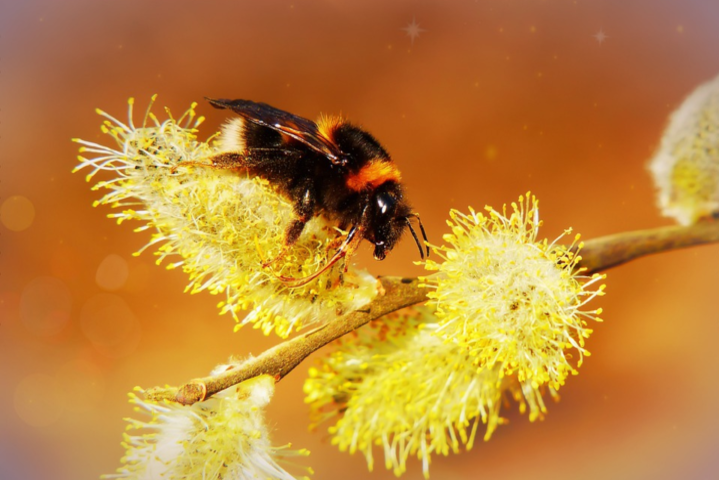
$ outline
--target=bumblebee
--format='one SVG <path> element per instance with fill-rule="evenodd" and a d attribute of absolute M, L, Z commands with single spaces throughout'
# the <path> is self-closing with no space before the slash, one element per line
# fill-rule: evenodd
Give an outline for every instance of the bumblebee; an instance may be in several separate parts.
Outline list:
<path fill-rule="evenodd" d="M 322 116 L 317 123 L 262 103 L 245 100 L 207 99 L 212 106 L 219 109 L 227 109 L 239 115 L 229 120 L 222 128 L 220 136 L 221 152 L 210 159 L 213 167 L 241 171 L 264 178 L 292 203 L 295 218 L 286 229 L 282 254 L 297 241 L 308 221 L 318 215 L 322 215 L 349 232 L 331 259 L 318 271 L 306 278 L 281 278 L 295 286 L 304 285 L 324 272 L 340 259 L 355 252 L 363 238 L 374 245 L 374 258 L 381 261 L 390 252 L 408 227 L 423 259 L 429 252 L 429 247 L 421 245 L 410 219 L 417 219 L 424 241 L 428 239 L 418 214 L 413 212 L 404 195 L 400 172 L 388 153 L 370 133 L 338 117 Z"/>

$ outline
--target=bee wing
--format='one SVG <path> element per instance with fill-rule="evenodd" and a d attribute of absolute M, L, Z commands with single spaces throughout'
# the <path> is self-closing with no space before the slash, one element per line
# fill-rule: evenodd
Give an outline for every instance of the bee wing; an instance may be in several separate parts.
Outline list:
<path fill-rule="evenodd" d="M 247 120 L 256 124 L 267 127 L 293 138 L 327 157 L 330 162 L 337 165 L 343 165 L 347 162 L 338 146 L 320 134 L 316 122 L 307 119 L 273 107 L 268 104 L 239 99 L 235 100 L 223 99 L 213 99 L 205 97 L 213 107 L 221 109 L 229 109 L 240 115 Z"/>

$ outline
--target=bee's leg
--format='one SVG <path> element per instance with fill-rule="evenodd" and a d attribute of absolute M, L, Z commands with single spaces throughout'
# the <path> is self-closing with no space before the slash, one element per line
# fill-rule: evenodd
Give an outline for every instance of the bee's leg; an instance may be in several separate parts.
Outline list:
<path fill-rule="evenodd" d="M 207 162 L 203 161 L 193 161 L 181 162 L 171 168 L 171 173 L 174 173 L 179 167 L 198 166 L 226 170 L 238 171 L 245 170 L 255 174 L 262 174 L 272 170 L 276 170 L 298 155 L 298 151 L 288 149 L 273 147 L 259 147 L 257 148 L 248 148 L 240 152 L 223 152 L 206 157 Z"/>
<path fill-rule="evenodd" d="M 289 246 L 294 244 L 299 238 L 307 222 L 315 216 L 317 201 L 314 191 L 314 185 L 310 182 L 306 182 L 303 188 L 298 189 L 300 194 L 294 206 L 294 210 L 297 217 L 288 227 L 285 234 L 284 244 Z"/>
<path fill-rule="evenodd" d="M 340 247 L 344 241 L 344 235 L 338 235 L 329 242 L 326 248 L 328 252 L 333 251 Z M 348 231 L 351 227 L 355 226 L 344 220 L 337 225 L 336 224 L 336 229 L 343 233 Z"/>
<path fill-rule="evenodd" d="M 340 248 L 345 254 L 343 268 L 343 272 L 346 273 L 349 268 L 349 264 L 347 261 L 347 259 L 353 256 L 358 249 L 364 234 L 366 227 L 353 227 L 353 228 L 345 241 Z"/>
<path fill-rule="evenodd" d="M 223 152 L 210 157 L 210 160 L 213 168 L 233 170 L 240 170 L 248 167 L 248 159 L 246 155 L 234 152 Z"/>
<path fill-rule="evenodd" d="M 329 253 L 332 252 L 332 253 L 340 247 L 344 241 L 344 239 L 343 235 L 339 234 L 329 242 L 328 243 L 326 247 L 326 251 Z"/>
<path fill-rule="evenodd" d="M 307 222 L 311 218 L 300 217 L 300 218 L 293 220 L 286 230 L 285 232 L 285 236 L 281 250 L 274 258 L 262 264 L 263 269 L 269 267 L 282 259 L 289 249 L 299 238 Z"/>
<path fill-rule="evenodd" d="M 185 167 L 196 166 L 232 170 L 240 170 L 248 168 L 248 164 L 246 156 L 235 152 L 225 152 L 206 158 L 212 163 L 196 162 L 181 162 L 175 165 L 171 169 L 171 173 L 174 173 L 180 167 Z"/>
<path fill-rule="evenodd" d="M 294 210 L 297 218 L 292 221 L 286 230 L 282 249 L 278 255 L 270 261 L 263 264 L 263 267 L 267 267 L 276 262 L 284 256 L 289 248 L 298 240 L 307 222 L 315 216 L 316 210 L 316 199 L 314 193 L 314 189 L 312 184 L 308 182 L 300 191 L 300 195 L 299 199 L 294 206 Z"/>
<path fill-rule="evenodd" d="M 324 266 L 312 274 L 302 278 L 278 277 L 284 282 L 288 288 L 298 288 L 306 285 L 326 271 L 330 269 L 335 263 L 341 259 L 345 258 L 348 254 L 352 254 L 363 237 L 363 233 L 360 226 L 355 225 L 350 230 L 341 247 L 335 253 L 333 257 L 326 262 Z"/>

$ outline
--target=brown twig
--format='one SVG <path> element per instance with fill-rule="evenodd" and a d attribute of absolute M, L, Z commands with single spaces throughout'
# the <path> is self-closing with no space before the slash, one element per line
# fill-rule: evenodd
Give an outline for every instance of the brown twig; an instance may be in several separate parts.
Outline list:
<path fill-rule="evenodd" d="M 719 242 L 719 222 L 713 221 L 708 221 L 689 226 L 671 226 L 614 234 L 586 241 L 584 246 L 580 253 L 581 257 L 580 266 L 586 268 L 588 273 L 594 273 L 614 267 L 646 255 L 699 245 Z"/>
<path fill-rule="evenodd" d="M 272 347 L 258 356 L 247 360 L 237 367 L 215 375 L 193 380 L 178 388 L 172 387 L 158 387 L 145 391 L 149 399 L 167 399 L 188 405 L 204 399 L 226 388 L 262 374 L 272 375 L 278 381 L 303 361 L 309 355 L 323 346 L 373 320 L 405 307 L 426 301 L 426 289 L 420 287 L 418 278 L 380 277 L 384 293 L 364 307 L 334 321 Z"/>
<path fill-rule="evenodd" d="M 385 293 L 362 308 L 325 325 L 286 341 L 264 352 L 257 357 L 251 358 L 236 367 L 215 375 L 193 380 L 180 387 L 156 387 L 146 391 L 147 398 L 156 400 L 165 399 L 189 405 L 202 400 L 226 388 L 262 374 L 272 375 L 278 381 L 296 367 L 309 355 L 320 348 L 369 322 L 399 309 L 426 301 L 426 289 L 420 286 L 419 280 L 415 278 L 381 277 L 380 281 Z M 584 268 L 588 274 L 596 273 L 646 255 L 702 244 L 719 242 L 719 222 L 708 222 L 690 226 L 672 226 L 617 234 L 586 241 L 580 254 L 581 259 L 577 266 Z"/>

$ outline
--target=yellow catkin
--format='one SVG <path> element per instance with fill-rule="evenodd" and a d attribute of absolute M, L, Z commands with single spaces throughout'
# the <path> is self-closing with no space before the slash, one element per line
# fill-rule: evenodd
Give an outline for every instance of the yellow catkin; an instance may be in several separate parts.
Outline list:
<path fill-rule="evenodd" d="M 280 480 L 296 479 L 277 463 L 289 457 L 306 456 L 310 453 L 305 450 L 292 450 L 271 445 L 267 426 L 264 419 L 264 410 L 274 393 L 274 378 L 265 375 L 247 381 L 219 393 L 207 400 L 186 406 L 171 402 L 159 402 L 144 400 L 142 392 L 130 394 L 130 402 L 136 405 L 136 410 L 150 417 L 146 420 L 128 419 L 129 425 L 123 444 L 127 452 L 122 460 L 123 466 L 115 473 L 101 478 L 110 479 L 154 480 L 159 479 L 190 480 L 198 479 L 217 480 L 244 480 L 250 478 L 270 478 Z"/>
<path fill-rule="evenodd" d="M 306 403 L 310 404 L 314 425 L 333 419 L 337 421 L 328 428 L 333 442 L 341 451 L 360 452 L 366 457 L 370 471 L 375 466 L 374 450 L 380 448 L 384 466 L 399 476 L 406 471 L 408 458 L 415 457 L 422 462 L 425 477 L 429 477 L 429 466 L 432 455 L 447 455 L 472 448 L 481 422 L 486 425 L 483 437 L 487 441 L 498 426 L 505 422 L 499 414 L 502 406 L 510 397 L 519 403 L 521 411 L 529 411 L 530 420 L 540 419 L 546 411 L 540 391 L 518 381 L 516 376 L 500 376 L 499 368 L 478 370 L 464 349 L 458 343 L 443 340 L 437 333 L 439 326 L 431 309 L 421 308 L 385 317 L 374 325 L 374 331 L 362 329 L 356 337 L 343 340 L 338 349 L 312 369 L 304 387 Z"/>
<path fill-rule="evenodd" d="M 649 166 L 658 190 L 658 204 L 664 215 L 675 218 L 679 223 L 686 225 L 691 224 L 704 217 L 715 215 L 719 212 L 719 75 L 712 80 L 696 88 L 673 113 L 665 130 L 659 146 Z"/>
<path fill-rule="evenodd" d="M 543 384 L 558 389 L 588 354 L 583 345 L 592 331 L 586 323 L 590 320 L 598 320 L 599 309 L 586 310 L 586 302 L 603 293 L 604 287 L 597 283 L 604 279 L 604 275 L 586 276 L 576 266 L 578 255 L 574 246 L 579 239 L 578 234 L 570 247 L 537 239 L 540 223 L 536 198 L 529 193 L 501 212 L 488 207 L 485 214 L 471 210 L 468 215 L 452 210 L 449 224 L 453 233 L 443 236 L 448 246 L 436 247 L 435 251 L 446 259 L 443 263 L 427 262 L 425 268 L 438 273 L 427 278 L 427 285 L 432 288 L 430 304 L 436 308 L 440 326 L 437 334 L 463 345 L 477 367 L 491 369 L 498 367 L 502 375 L 516 374 L 520 381 L 528 381 L 537 388 Z M 576 353 L 576 361 L 571 361 L 572 351 Z"/>
<path fill-rule="evenodd" d="M 141 126 L 136 127 L 132 120 L 132 102 L 130 102 L 127 125 L 104 112 L 97 112 L 105 118 L 101 130 L 110 137 L 111 146 L 75 139 L 81 146 L 80 162 L 74 170 L 91 169 L 86 180 L 91 181 L 96 174 L 107 170 L 109 177 L 94 184 L 93 189 L 108 191 L 95 205 L 110 205 L 119 211 L 110 215 L 119 223 L 136 219 L 145 224 L 135 230 L 154 230 L 151 240 L 142 250 L 152 249 L 166 268 L 182 268 L 190 280 L 186 290 L 192 293 L 205 291 L 225 297 L 219 304 L 222 313 L 231 313 L 241 325 L 252 324 L 267 334 L 273 331 L 284 337 L 308 324 L 321 323 L 368 303 L 377 293 L 377 281 L 367 272 L 351 267 L 342 275 L 342 264 L 302 288 L 289 289 L 277 276 L 301 277 L 312 273 L 322 266 L 333 253 L 332 244 L 339 233 L 320 217 L 310 221 L 297 244 L 269 269 L 261 265 L 280 253 L 285 230 L 294 217 L 291 205 L 264 180 L 236 172 L 194 165 L 207 163 L 221 146 L 212 141 L 202 142 L 197 139 L 197 128 L 204 118 L 195 116 L 195 104 L 178 119 L 170 118 L 161 122 L 148 110 Z M 237 313 L 247 309 L 251 310 L 241 321 Z"/>
<path fill-rule="evenodd" d="M 592 331 L 586 326 L 589 320 L 599 321 L 600 309 L 586 310 L 586 302 L 603 294 L 602 275 L 587 277 L 577 267 L 578 235 L 569 247 L 536 239 L 540 225 L 536 198 L 528 194 L 500 212 L 487 207 L 485 215 L 471 210 L 467 215 L 453 210 L 449 224 L 452 233 L 443 236 L 449 246 L 433 247 L 440 261 L 426 261 L 426 269 L 436 272 L 423 280 L 430 289 L 428 307 L 381 319 L 373 332 L 362 329 L 356 337 L 343 340 L 339 348 L 312 370 L 305 384 L 306 402 L 310 404 L 315 424 L 334 418 L 336 422 L 329 429 L 334 444 L 344 451 L 364 453 L 371 470 L 374 465 L 374 447 L 382 448 L 385 466 L 399 475 L 405 471 L 408 458 L 414 456 L 422 462 L 425 476 L 429 475 L 429 460 L 433 454 L 447 455 L 472 446 L 480 423 L 486 424 L 485 441 L 503 421 L 499 411 L 508 398 L 514 399 L 531 420 L 541 419 L 546 411 L 542 393 L 556 396 L 567 375 L 574 374 L 587 352 L 583 344 Z"/>

